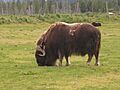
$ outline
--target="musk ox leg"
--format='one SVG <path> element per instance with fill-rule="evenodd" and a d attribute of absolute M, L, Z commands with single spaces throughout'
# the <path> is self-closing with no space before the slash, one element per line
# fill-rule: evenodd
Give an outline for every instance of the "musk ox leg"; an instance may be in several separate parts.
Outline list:
<path fill-rule="evenodd" d="M 93 53 L 92 55 L 90 54 L 88 54 L 87 66 L 88 65 L 89 67 L 92 57 L 93 57 Z"/>
<path fill-rule="evenodd" d="M 58 50 L 59 62 L 59 66 L 62 66 L 63 55 L 60 50 L 59 52 Z"/>
<path fill-rule="evenodd" d="M 69 56 L 65 56 L 66 62 L 66 66 L 69 66 L 71 64 L 70 61 L 70 57 Z"/>
<path fill-rule="evenodd" d="M 95 56 L 96 60 L 95 65 L 98 66 L 100 65 L 100 62 L 98 58 L 99 56 L 99 50 L 95 53 Z"/>
<path fill-rule="evenodd" d="M 60 66 L 62 66 L 62 62 L 63 58 L 59 58 L 59 62 L 60 60 L 59 65 Z"/>

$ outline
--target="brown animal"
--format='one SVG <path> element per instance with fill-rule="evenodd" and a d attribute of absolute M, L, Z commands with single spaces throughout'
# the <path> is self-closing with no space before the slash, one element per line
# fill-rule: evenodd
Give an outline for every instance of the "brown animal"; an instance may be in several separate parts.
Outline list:
<path fill-rule="evenodd" d="M 62 60 L 64 56 L 65 56 L 67 64 L 65 65 L 69 65 L 70 63 L 68 57 L 72 55 L 72 54 L 84 56 L 87 54 L 88 54 L 88 58 L 87 62 L 89 66 L 91 60 L 93 56 L 94 55 L 95 55 L 96 61 L 95 65 L 99 65 L 100 64 L 99 61 L 98 56 L 99 58 L 99 53 L 101 38 L 101 34 L 99 30 L 94 26 L 90 24 L 85 23 L 85 24 L 80 23 L 68 24 L 63 22 L 59 22 L 51 25 L 46 33 L 42 35 L 42 37 L 38 40 L 37 45 L 36 51 L 35 55 L 37 63 L 40 66 L 51 66 L 55 65 L 57 59 L 60 59 L 61 64 L 62 64 Z"/>

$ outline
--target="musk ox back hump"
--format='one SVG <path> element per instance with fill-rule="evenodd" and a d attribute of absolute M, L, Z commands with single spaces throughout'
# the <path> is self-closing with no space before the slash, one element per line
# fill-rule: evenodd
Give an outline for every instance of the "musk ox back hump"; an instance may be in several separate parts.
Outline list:
<path fill-rule="evenodd" d="M 85 54 L 94 54 L 97 47 L 97 42 L 100 42 L 100 39 L 101 35 L 98 29 L 92 25 L 90 24 L 83 24 L 79 27 L 78 27 L 75 33 L 75 46 L 73 50 L 73 52 L 79 55 L 80 53 L 83 57 Z"/>

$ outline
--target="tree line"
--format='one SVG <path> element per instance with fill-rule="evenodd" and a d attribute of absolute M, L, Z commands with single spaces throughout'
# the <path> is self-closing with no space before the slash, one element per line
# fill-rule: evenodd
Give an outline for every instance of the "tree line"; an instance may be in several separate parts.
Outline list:
<path fill-rule="evenodd" d="M 74 13 L 78 13 L 93 12 L 101 12 L 103 13 L 111 11 L 116 12 L 120 12 L 120 0 L 0 0 L 0 14 L 3 15 L 28 15 L 39 14 L 43 14 L 41 15 L 48 13 L 70 13 L 70 14 Z"/>

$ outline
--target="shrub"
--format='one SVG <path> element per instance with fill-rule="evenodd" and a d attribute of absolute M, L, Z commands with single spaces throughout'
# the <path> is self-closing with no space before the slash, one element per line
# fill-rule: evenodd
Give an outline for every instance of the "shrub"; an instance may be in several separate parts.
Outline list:
<path fill-rule="evenodd" d="M 54 14 L 38 15 L 25 16 L 11 15 L 6 16 L 8 15 L 5 16 L 5 15 L 0 16 L 0 24 L 4 24 L 17 23 L 38 23 L 45 22 L 52 23 L 60 21 L 69 23 L 80 22 L 91 22 L 96 21 L 104 23 L 113 22 L 119 22 L 120 20 L 120 16 L 118 15 L 108 16 L 110 15 L 99 13 L 93 13 L 89 12 L 87 13 L 71 14 Z"/>

